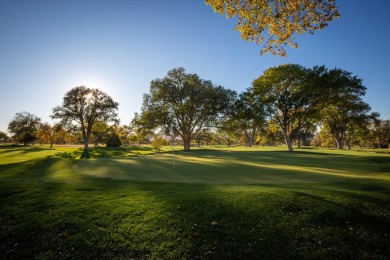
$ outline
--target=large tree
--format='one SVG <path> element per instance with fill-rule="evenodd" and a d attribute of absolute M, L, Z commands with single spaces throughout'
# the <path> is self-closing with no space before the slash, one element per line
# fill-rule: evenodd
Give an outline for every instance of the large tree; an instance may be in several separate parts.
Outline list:
<path fill-rule="evenodd" d="M 372 142 L 372 146 L 373 148 L 378 147 L 388 147 L 389 149 L 390 139 L 390 120 L 384 120 L 378 119 L 373 122 L 370 126 L 371 134 L 373 140 Z"/>
<path fill-rule="evenodd" d="M 138 146 L 141 146 L 141 143 L 144 142 L 148 145 L 149 145 L 152 138 L 155 133 L 153 132 L 154 126 L 151 126 L 154 124 L 150 124 L 149 119 L 150 121 L 150 115 L 145 115 L 149 113 L 147 113 L 142 116 L 138 113 L 134 113 L 134 116 L 130 123 L 129 128 L 130 132 L 132 132 L 132 134 L 131 138 L 133 142 L 133 143 L 138 142 Z"/>
<path fill-rule="evenodd" d="M 97 146 L 98 148 L 99 143 L 103 143 L 106 142 L 110 128 L 110 126 L 105 122 L 96 122 L 92 128 L 91 133 L 92 134 L 91 137 L 96 148 Z"/>
<path fill-rule="evenodd" d="M 260 131 L 266 129 L 266 117 L 265 108 L 264 104 L 260 101 L 259 96 L 253 94 L 253 89 L 248 89 L 240 94 L 226 120 L 224 120 L 223 128 L 231 128 L 234 130 L 239 131 L 245 138 L 246 146 L 251 147 Z"/>
<path fill-rule="evenodd" d="M 306 69 L 300 65 L 292 64 L 286 64 L 276 67 L 272 67 L 268 69 L 258 78 L 252 82 L 254 92 L 259 98 L 260 102 L 264 103 L 267 112 L 272 121 L 281 127 L 289 151 L 293 151 L 291 138 L 293 133 L 298 131 L 316 116 L 323 102 L 321 98 L 323 89 L 321 88 L 320 81 L 316 78 L 321 74 L 322 68 L 316 67 L 311 70 Z"/>
<path fill-rule="evenodd" d="M 9 123 L 8 127 L 8 131 L 13 134 L 13 139 L 14 139 L 22 143 L 26 146 L 37 139 L 36 135 L 40 124 L 41 120 L 40 118 L 28 112 L 23 111 L 25 112 L 16 113 L 16 114 L 11 122 Z"/>
<path fill-rule="evenodd" d="M 205 3 L 211 6 L 216 12 L 229 18 L 237 18 L 237 24 L 234 30 L 240 31 L 242 39 L 260 44 L 264 42 L 264 44 L 260 54 L 269 53 L 285 56 L 284 46 L 298 47 L 294 36 L 303 33 L 308 33 L 312 34 L 317 30 L 321 30 L 330 22 L 335 18 L 340 17 L 334 0 L 251 0 L 205 0 Z"/>
<path fill-rule="evenodd" d="M 43 122 L 45 123 L 40 124 L 38 131 L 37 136 L 41 143 L 50 143 L 50 149 L 53 145 L 55 132 L 55 129 L 47 122 Z"/>
<path fill-rule="evenodd" d="M 4 142 L 5 143 L 9 138 L 9 136 L 4 132 L 0 131 L 0 141 Z"/>
<path fill-rule="evenodd" d="M 155 129 L 159 128 L 168 134 L 171 126 L 175 134 L 177 134 L 182 138 L 185 150 L 190 150 L 190 144 L 195 135 L 205 127 L 209 127 L 215 125 L 221 114 L 225 112 L 232 103 L 236 94 L 235 92 L 224 88 L 220 86 L 213 85 L 211 81 L 201 79 L 198 75 L 186 73 L 184 68 L 179 68 L 171 69 L 164 78 L 153 80 L 150 85 L 150 93 L 144 95 L 141 115 L 140 116 L 140 121 L 146 129 Z"/>
<path fill-rule="evenodd" d="M 329 71 L 326 78 L 327 84 L 329 86 L 328 93 L 329 101 L 325 109 L 322 110 L 321 116 L 325 126 L 328 130 L 335 140 L 339 149 L 344 149 L 344 143 L 348 133 L 352 133 L 357 128 L 361 128 L 366 126 L 373 120 L 378 117 L 378 113 L 370 113 L 371 107 L 361 99 L 365 94 L 366 88 L 363 84 L 361 79 L 352 75 L 352 73 L 337 68 Z"/>
<path fill-rule="evenodd" d="M 97 89 L 93 89 L 82 86 L 78 86 L 67 92 L 64 97 L 62 106 L 58 106 L 53 109 L 53 113 L 51 117 L 54 119 L 60 119 L 63 125 L 70 125 L 75 124 L 80 128 L 83 138 L 84 150 L 88 150 L 88 146 L 89 140 L 93 126 L 98 122 L 118 122 L 117 117 L 118 103 L 113 101 L 113 99 L 105 93 Z"/>

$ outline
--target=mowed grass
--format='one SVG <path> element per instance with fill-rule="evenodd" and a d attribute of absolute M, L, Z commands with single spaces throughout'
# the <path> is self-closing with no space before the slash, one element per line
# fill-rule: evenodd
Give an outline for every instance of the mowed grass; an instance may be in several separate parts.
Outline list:
<path fill-rule="evenodd" d="M 5 259 L 39 258 L 108 259 L 182 259 L 325 258 L 387 258 L 390 254 L 390 155 L 357 151 L 305 150 L 289 153 L 277 148 L 222 148 L 196 149 L 190 152 L 176 151 L 174 169 L 169 146 L 165 148 L 166 153 L 155 154 L 148 148 L 93 149 L 87 156 L 79 148 L 16 147 L 0 146 L 0 256 Z"/>
<path fill-rule="evenodd" d="M 94 160 L 81 160 L 72 167 L 75 171 L 99 177 L 105 177 L 122 180 L 158 181 L 167 182 L 205 183 L 224 184 L 277 184 L 323 182 L 343 180 L 352 178 L 359 179 L 385 179 L 390 177 L 382 172 L 381 166 L 372 156 L 362 156 L 356 152 L 342 151 L 345 153 L 323 151 L 319 150 L 309 151 L 297 151 L 293 153 L 278 149 L 257 150 L 253 149 L 227 148 L 216 151 L 201 149 L 189 152 L 164 153 L 151 156 L 107 158 Z M 390 158 L 384 155 L 383 160 Z"/>

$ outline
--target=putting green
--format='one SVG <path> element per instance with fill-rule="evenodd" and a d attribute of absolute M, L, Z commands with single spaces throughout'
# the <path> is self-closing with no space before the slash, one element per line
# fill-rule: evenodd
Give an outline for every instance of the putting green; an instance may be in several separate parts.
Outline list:
<path fill-rule="evenodd" d="M 368 157 L 334 154 L 326 154 L 311 152 L 240 152 L 218 151 L 195 151 L 193 152 L 183 152 L 175 155 L 174 166 L 171 154 L 160 154 L 143 156 L 110 158 L 90 160 L 81 160 L 73 166 L 73 170 L 84 174 L 120 180 L 129 180 L 171 182 L 231 184 L 276 184 L 325 182 L 343 180 L 350 178 L 379 178 L 375 163 L 371 162 Z"/>

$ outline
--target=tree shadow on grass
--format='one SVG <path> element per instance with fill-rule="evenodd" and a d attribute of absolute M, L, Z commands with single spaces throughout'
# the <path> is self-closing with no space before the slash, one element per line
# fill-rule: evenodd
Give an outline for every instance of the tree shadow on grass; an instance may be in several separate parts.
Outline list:
<path fill-rule="evenodd" d="M 175 258 L 240 259 L 269 258 L 297 258 L 308 257 L 333 258 L 358 257 L 363 255 L 377 257 L 388 255 L 389 251 L 386 245 L 390 240 L 383 235 L 390 231 L 389 220 L 370 214 L 366 214 L 363 209 L 339 202 L 337 196 L 324 199 L 321 193 L 317 196 L 296 191 L 287 191 L 282 188 L 278 189 L 263 189 L 263 186 L 256 186 L 254 190 L 246 192 L 216 192 L 213 185 L 187 184 L 179 185 L 163 183 L 138 183 L 138 191 L 153 194 L 149 205 L 141 210 L 141 219 L 148 219 L 149 228 L 145 235 L 136 233 L 140 241 L 147 240 L 150 233 L 157 232 L 162 236 L 153 240 L 152 244 L 160 244 L 169 240 L 167 251 L 162 250 L 149 244 L 150 254 L 143 257 L 167 258 L 166 252 L 172 252 Z M 156 216 L 153 221 L 148 216 L 153 216 L 152 210 L 160 212 L 161 216 Z M 119 221 L 125 225 L 134 222 L 126 218 Z M 123 239 L 134 239 L 127 234 L 119 232 Z M 365 197 L 355 198 L 364 202 Z M 385 200 L 379 203 L 389 203 Z"/>
<path fill-rule="evenodd" d="M 327 256 L 334 258 L 358 258 L 364 256 L 370 258 L 388 256 L 390 252 L 388 246 L 390 239 L 388 235 L 390 231 L 390 219 L 385 215 L 390 212 L 384 209 L 389 202 L 388 197 L 376 198 L 372 196 L 359 195 L 346 192 L 337 193 L 334 197 L 322 194 L 311 194 L 299 191 L 294 191 L 298 200 L 310 201 L 305 203 L 293 203 L 300 206 L 291 208 L 299 210 L 298 214 L 304 214 L 305 208 L 311 207 L 312 214 L 307 215 L 304 226 L 300 235 L 301 239 L 306 239 L 310 238 L 321 242 L 317 247 L 318 252 L 326 253 Z M 313 247 L 304 247 L 303 255 L 308 255 L 313 251 Z M 339 202 L 340 195 L 344 198 Z"/>
<path fill-rule="evenodd" d="M 137 151 L 149 152 L 152 153 L 152 148 L 147 147 L 121 147 L 115 148 L 99 147 L 94 148 L 90 148 L 86 151 L 80 148 L 72 152 L 60 152 L 56 153 L 53 157 L 60 158 L 86 159 L 107 158 L 124 156 L 122 157 L 138 155 L 141 154 Z"/>
<path fill-rule="evenodd" d="M 37 152 L 51 150 L 51 151 L 56 149 L 52 148 L 34 147 L 28 146 L 26 147 L 17 145 L 13 146 L 0 146 L 0 154 L 4 154 L 8 153 L 19 152 L 24 153 Z"/>
<path fill-rule="evenodd" d="M 389 238 L 383 235 L 390 232 L 387 206 L 389 202 L 388 191 L 384 182 L 372 182 L 365 187 L 363 181 L 359 182 L 360 187 L 354 186 L 357 181 L 309 185 L 252 185 L 248 186 L 192 184 L 186 183 L 120 181 L 107 178 L 97 178 L 72 172 L 70 167 L 75 161 L 48 158 L 0 167 L 8 172 L 10 177 L 1 179 L 0 186 L 1 216 L 0 231 L 0 251 L 5 253 L 5 258 L 78 258 L 199 259 L 318 258 L 332 258 L 387 257 L 390 253 L 388 248 Z M 65 178 L 75 177 L 78 181 L 73 183 L 54 182 L 53 171 L 59 174 L 69 171 Z M 372 207 L 383 208 L 384 216 L 364 212 Z M 363 190 L 371 191 L 373 195 L 358 194 Z M 57 163 L 64 163 L 68 168 L 57 167 Z M 11 174 L 17 169 L 22 169 L 20 174 Z"/>

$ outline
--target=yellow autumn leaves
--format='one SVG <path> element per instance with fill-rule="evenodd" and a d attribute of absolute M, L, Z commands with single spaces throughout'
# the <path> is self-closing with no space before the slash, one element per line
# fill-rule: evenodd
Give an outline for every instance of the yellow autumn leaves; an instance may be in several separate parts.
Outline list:
<path fill-rule="evenodd" d="M 330 22 L 335 18 L 340 17 L 334 0 L 236 0 L 205 0 L 206 4 L 211 6 L 216 12 L 229 18 L 238 17 L 237 25 L 234 30 L 240 31 L 242 40 L 254 42 L 257 44 L 263 44 L 260 54 L 261 55 L 267 52 L 275 55 L 286 56 L 285 46 L 289 46 L 295 48 L 299 47 L 293 34 L 310 33 L 314 33 L 314 31 L 323 29 Z"/>

